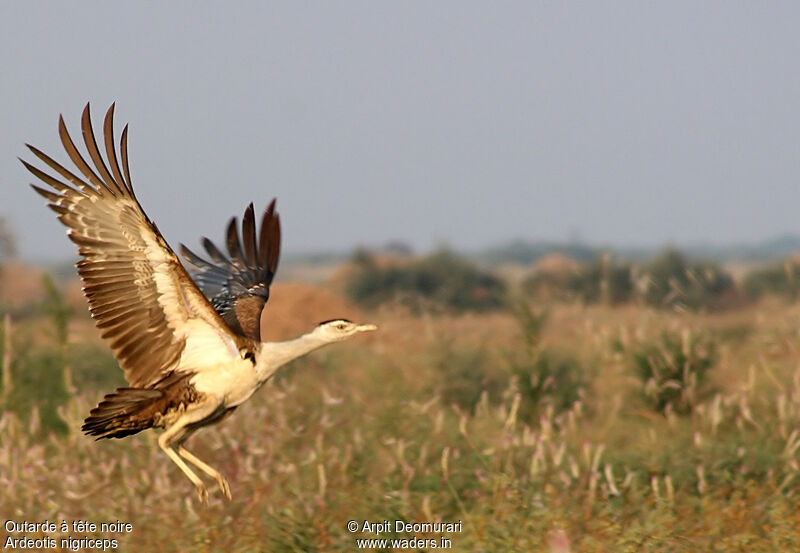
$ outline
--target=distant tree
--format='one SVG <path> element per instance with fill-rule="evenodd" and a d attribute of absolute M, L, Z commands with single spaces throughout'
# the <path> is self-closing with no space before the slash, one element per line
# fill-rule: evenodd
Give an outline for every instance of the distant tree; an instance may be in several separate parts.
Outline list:
<path fill-rule="evenodd" d="M 743 278 L 742 288 L 745 295 L 752 299 L 757 299 L 767 294 L 771 294 L 785 297 L 793 301 L 797 299 L 800 288 L 800 261 L 796 259 L 787 259 L 785 262 L 758 268 L 751 271 Z"/>
<path fill-rule="evenodd" d="M 571 276 L 567 282 L 567 289 L 587 303 L 602 302 L 609 304 L 621 303 L 629 300 L 633 291 L 632 270 L 631 264 L 625 263 L 616 263 L 610 255 L 606 254 L 595 259 L 595 261 Z"/>
<path fill-rule="evenodd" d="M 736 289 L 732 277 L 719 266 L 708 262 L 689 263 L 682 253 L 674 249 L 667 249 L 643 268 L 643 274 L 648 281 L 643 294 L 645 302 L 656 307 L 668 307 L 679 306 L 691 309 L 714 308 L 724 307 L 726 302 L 736 295 Z"/>
<path fill-rule="evenodd" d="M 597 257 L 590 264 L 561 271 L 536 271 L 522 282 L 522 290 L 531 297 L 551 297 L 561 299 L 580 299 L 586 303 L 597 303 L 616 304 L 630 301 L 633 291 L 633 267 L 628 262 L 618 262 L 608 253 L 607 253 Z"/>
<path fill-rule="evenodd" d="M 360 249 L 352 259 L 356 267 L 346 285 L 347 294 L 359 304 L 371 307 L 398 298 L 416 308 L 425 305 L 448 308 L 456 311 L 493 309 L 504 305 L 505 283 L 488 272 L 482 271 L 452 252 L 442 251 L 402 265 L 380 266 L 368 252 Z"/>

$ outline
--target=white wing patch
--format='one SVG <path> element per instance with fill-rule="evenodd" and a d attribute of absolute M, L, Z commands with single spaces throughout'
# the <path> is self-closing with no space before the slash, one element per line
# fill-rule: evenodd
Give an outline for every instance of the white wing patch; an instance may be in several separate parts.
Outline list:
<path fill-rule="evenodd" d="M 201 319 L 191 319 L 182 326 L 181 331 L 185 334 L 186 340 L 185 346 L 180 359 L 179 370 L 189 370 L 197 372 L 202 371 L 206 368 L 225 363 L 229 363 L 240 358 L 239 352 L 234 341 Z"/>

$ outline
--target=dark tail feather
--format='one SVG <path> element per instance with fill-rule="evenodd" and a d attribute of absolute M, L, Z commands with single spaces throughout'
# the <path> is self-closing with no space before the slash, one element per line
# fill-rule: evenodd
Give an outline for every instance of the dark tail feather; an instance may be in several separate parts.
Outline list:
<path fill-rule="evenodd" d="M 85 433 L 100 438 L 118 438 L 137 433 L 153 426 L 154 421 L 153 404 L 163 397 L 163 392 L 154 389 L 118 388 L 116 392 L 105 396 L 98 406 L 93 409 L 85 420 L 81 430 Z"/>

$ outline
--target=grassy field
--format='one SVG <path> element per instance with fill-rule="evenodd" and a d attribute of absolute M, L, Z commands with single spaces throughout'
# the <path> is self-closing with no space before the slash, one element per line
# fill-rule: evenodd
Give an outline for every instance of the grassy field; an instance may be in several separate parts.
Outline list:
<path fill-rule="evenodd" d="M 198 504 L 192 486 L 158 448 L 153 431 L 122 440 L 95 442 L 79 433 L 81 421 L 102 395 L 121 382 L 121 375 L 81 314 L 71 317 L 68 344 L 58 337 L 58 315 L 28 316 L 12 324 L 6 358 L 15 388 L 3 391 L 6 409 L 0 419 L 0 512 L 3 522 L 55 522 L 57 531 L 3 529 L 0 539 L 106 538 L 119 551 L 265 552 L 357 551 L 360 539 L 405 539 L 394 550 L 433 550 L 433 544 L 455 551 L 631 552 L 670 551 L 800 551 L 800 431 L 800 307 L 768 301 L 723 315 L 693 315 L 633 306 L 614 308 L 566 304 L 481 315 L 415 316 L 391 307 L 364 316 L 382 327 L 375 335 L 323 350 L 291 365 L 224 423 L 197 433 L 188 447 L 229 477 L 234 499 L 228 503 L 213 487 L 209 508 Z M 395 521 L 461 523 L 449 532 L 396 531 Z M 647 377 L 648 362 L 663 372 L 677 363 L 675 378 Z M 100 531 L 100 523 L 130 523 L 132 531 Z M 62 368 L 68 365 L 77 393 L 66 392 Z M 81 519 L 99 526 L 95 531 L 70 526 Z M 379 552 L 394 549 L 374 542 L 362 546 Z M 414 547 L 413 538 L 434 540 L 425 547 Z M 363 531 L 365 521 L 390 525 Z M 348 531 L 348 521 L 357 521 L 357 532 Z M 99 547 L 85 542 L 82 551 Z"/>

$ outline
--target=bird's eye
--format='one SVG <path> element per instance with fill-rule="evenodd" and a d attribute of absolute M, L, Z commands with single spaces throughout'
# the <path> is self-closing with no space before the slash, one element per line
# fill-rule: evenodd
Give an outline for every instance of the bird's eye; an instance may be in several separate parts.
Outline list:
<path fill-rule="evenodd" d="M 340 330 L 344 330 L 346 327 L 347 326 L 343 323 L 341 323 L 337 325 L 337 329 Z"/>

